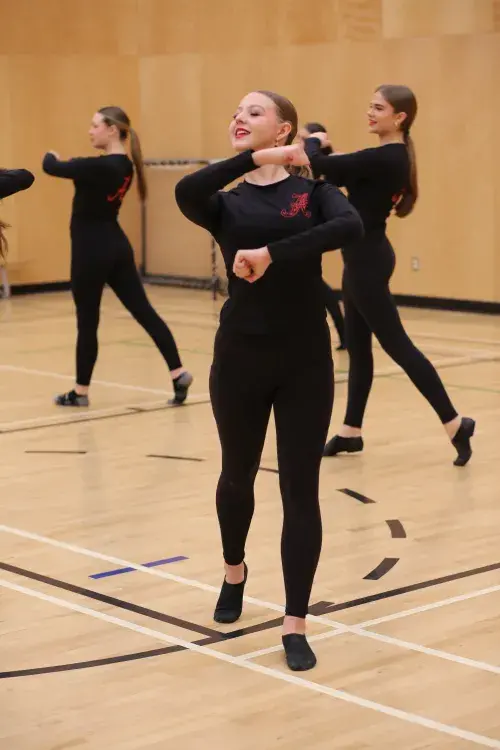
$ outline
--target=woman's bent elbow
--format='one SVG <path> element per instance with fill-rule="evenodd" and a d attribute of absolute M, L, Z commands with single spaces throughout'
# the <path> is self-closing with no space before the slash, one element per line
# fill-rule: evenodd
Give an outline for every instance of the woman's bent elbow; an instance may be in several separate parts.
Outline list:
<path fill-rule="evenodd" d="M 359 240 L 363 238 L 365 233 L 363 223 L 361 218 L 357 212 L 353 212 L 350 219 L 350 223 L 349 228 L 351 235 L 351 240 L 355 241 Z"/>

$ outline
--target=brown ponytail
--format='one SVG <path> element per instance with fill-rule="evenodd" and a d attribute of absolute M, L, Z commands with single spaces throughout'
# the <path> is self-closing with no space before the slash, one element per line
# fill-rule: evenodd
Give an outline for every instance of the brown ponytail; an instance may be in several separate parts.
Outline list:
<path fill-rule="evenodd" d="M 403 121 L 401 127 L 404 137 L 404 142 L 407 148 L 410 168 L 409 183 L 395 209 L 395 214 L 401 218 L 408 216 L 412 211 L 419 195 L 416 156 L 414 143 L 410 135 L 410 129 L 415 119 L 418 107 L 416 98 L 411 89 L 403 85 L 383 84 L 376 89 L 393 108 L 396 114 L 403 113 L 407 116 Z"/>
<path fill-rule="evenodd" d="M 292 145 L 297 134 L 298 126 L 298 116 L 295 107 L 290 100 L 283 96 L 273 92 L 265 90 L 259 90 L 255 93 L 259 93 L 270 99 L 275 105 L 278 117 L 281 122 L 288 122 L 291 126 L 291 130 L 284 145 Z M 290 166 L 288 165 L 284 167 L 290 174 L 303 177 L 311 178 L 313 173 L 308 165 L 301 166 Z"/>
<path fill-rule="evenodd" d="M 0 261 L 5 260 L 8 250 L 8 242 L 4 232 L 10 225 L 1 220 L 0 221 Z"/>
<path fill-rule="evenodd" d="M 418 179 L 416 159 L 416 153 L 414 143 L 409 131 L 404 131 L 404 141 L 406 145 L 408 153 L 410 168 L 410 172 L 409 185 L 395 209 L 395 213 L 399 218 L 403 218 L 407 216 L 411 213 L 418 198 Z"/>
<path fill-rule="evenodd" d="M 130 142 L 132 161 L 133 161 L 137 176 L 139 196 L 143 202 L 147 199 L 147 185 L 146 181 L 142 151 L 139 137 L 136 131 L 131 127 L 129 128 L 130 138 Z"/>
<path fill-rule="evenodd" d="M 312 178 L 312 171 L 309 165 L 293 166 L 295 165 L 286 165 L 285 168 L 291 175 L 308 178 Z M 287 140 L 286 145 L 292 145 Z"/>
<path fill-rule="evenodd" d="M 141 147 L 139 138 L 137 133 L 131 126 L 130 118 L 127 115 L 120 107 L 112 106 L 108 106 L 97 110 L 102 116 L 107 125 L 114 125 L 118 128 L 120 135 L 120 140 L 126 140 L 130 134 L 130 146 L 132 159 L 136 172 L 139 196 L 143 202 L 147 199 L 147 186 Z"/>

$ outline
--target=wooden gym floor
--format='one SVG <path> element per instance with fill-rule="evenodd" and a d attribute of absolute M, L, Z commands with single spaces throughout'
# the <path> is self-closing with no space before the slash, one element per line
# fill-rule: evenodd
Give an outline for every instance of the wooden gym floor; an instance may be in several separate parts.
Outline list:
<path fill-rule="evenodd" d="M 314 605 L 310 626 L 319 660 L 316 670 L 300 675 L 287 671 L 279 649 L 283 591 L 279 553 L 281 514 L 272 423 L 257 483 L 257 507 L 248 546 L 249 577 L 246 608 L 238 626 L 221 627 L 210 619 L 223 574 L 213 496 L 219 470 L 219 448 L 207 393 L 207 380 L 218 310 L 206 292 L 150 287 L 150 298 L 171 325 L 196 382 L 188 405 L 176 410 L 165 405 L 170 381 L 156 349 L 109 292 L 104 296 L 100 348 L 90 410 L 58 410 L 51 402 L 54 394 L 72 385 L 75 316 L 67 293 L 0 300 L 0 565 L 1 617 L 0 750 L 63 750 L 70 749 L 295 750 L 412 750 L 418 748 L 455 750 L 476 746 L 500 748 L 500 647 L 500 585 L 498 428 L 500 413 L 500 317 L 402 310 L 409 332 L 438 367 L 459 410 L 478 419 L 473 460 L 464 470 L 453 467 L 454 453 L 431 409 L 395 365 L 377 348 L 375 384 L 367 415 L 364 454 L 324 460 L 320 479 L 325 542 L 312 597 Z M 337 384 L 332 430 L 342 422 L 347 354 L 336 354 Z"/>

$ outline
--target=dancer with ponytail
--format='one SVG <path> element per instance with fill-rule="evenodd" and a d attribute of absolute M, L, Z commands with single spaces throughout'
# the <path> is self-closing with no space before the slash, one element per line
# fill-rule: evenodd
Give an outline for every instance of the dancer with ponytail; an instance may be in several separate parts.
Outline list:
<path fill-rule="evenodd" d="M 173 384 L 174 396 L 170 403 L 177 406 L 184 402 L 193 379 L 183 366 L 171 331 L 150 304 L 137 271 L 132 246 L 118 222 L 118 215 L 123 200 L 131 185 L 135 170 L 140 198 L 144 202 L 148 196 L 139 138 L 125 112 L 120 107 L 110 106 L 101 109 L 94 115 L 89 132 L 92 147 L 105 152 L 103 156 L 61 160 L 55 152 L 48 152 L 43 159 L 43 170 L 50 175 L 73 180 L 75 186 L 71 222 L 71 286 L 77 314 L 76 383 L 73 389 L 56 397 L 55 403 L 61 406 L 89 406 L 88 391 L 98 352 L 98 330 L 102 293 L 107 283 L 122 303 L 153 340 L 168 365 Z M 130 141 L 132 161 L 126 153 L 126 140 Z"/>
<path fill-rule="evenodd" d="M 415 149 L 410 133 L 417 111 L 416 97 L 408 87 L 399 85 L 382 85 L 375 92 L 369 105 L 368 120 L 370 132 L 378 136 L 379 146 L 352 153 L 327 156 L 321 150 L 330 145 L 325 133 L 317 132 L 303 142 L 314 174 L 322 174 L 330 183 L 347 189 L 350 202 L 356 207 L 363 221 L 365 232 L 364 238 L 344 247 L 343 296 L 348 350 L 350 357 L 347 409 L 343 426 L 325 447 L 324 456 L 332 456 L 342 452 L 356 453 L 364 448 L 361 429 L 373 378 L 372 333 L 376 336 L 383 349 L 406 373 L 437 414 L 458 454 L 454 462 L 456 466 L 465 466 L 472 454 L 470 441 L 475 429 L 475 420 L 458 415 L 434 366 L 415 346 L 406 333 L 389 288 L 389 283 L 395 267 L 395 253 L 386 235 L 386 222 L 392 210 L 400 218 L 410 215 L 418 196 L 418 187 Z"/>
<path fill-rule="evenodd" d="M 5 198 L 18 192 L 26 190 L 31 187 L 35 179 L 33 174 L 29 171 L 25 169 L 10 170 L 6 169 L 0 169 L 0 200 Z M 8 224 L 0 219 L 0 264 L 5 260 L 8 249 L 8 242 L 4 231 L 9 228 Z"/>

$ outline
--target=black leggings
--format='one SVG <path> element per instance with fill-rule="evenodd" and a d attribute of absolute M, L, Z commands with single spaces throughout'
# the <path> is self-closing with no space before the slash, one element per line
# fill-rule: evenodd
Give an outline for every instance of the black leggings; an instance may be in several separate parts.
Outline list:
<path fill-rule="evenodd" d="M 345 344 L 345 331 L 344 320 L 337 296 L 336 292 L 325 282 L 323 282 L 323 286 L 325 294 L 325 304 L 328 311 L 332 318 L 339 337 L 340 344 Z"/>
<path fill-rule="evenodd" d="M 167 363 L 170 370 L 174 370 L 182 366 L 175 340 L 166 324 L 153 308 L 148 300 L 136 267 L 132 247 L 118 224 L 101 222 L 94 225 L 81 224 L 72 228 L 72 249 L 71 282 L 73 296 L 76 307 L 78 331 L 76 354 L 76 381 L 78 385 L 89 386 L 98 353 L 98 342 L 97 335 L 102 294 L 107 283 L 125 307 L 152 338 Z"/>
<path fill-rule="evenodd" d="M 375 335 L 384 351 L 403 369 L 420 392 L 427 400 L 439 417 L 442 423 L 447 423 L 457 417 L 457 413 L 434 366 L 411 341 L 403 326 L 395 303 L 389 288 L 389 282 L 395 267 L 395 254 L 388 239 L 383 235 L 375 241 L 344 253 L 343 294 L 348 351 L 350 358 L 348 386 L 348 402 L 344 423 L 350 426 L 361 428 L 373 378 L 372 332 Z"/>
<path fill-rule="evenodd" d="M 273 408 L 276 429 L 280 487 L 284 514 L 281 549 L 286 598 L 286 611 L 288 615 L 304 618 L 307 614 L 310 594 L 322 546 L 322 527 L 319 500 L 319 471 L 333 404 L 333 367 L 329 332 L 326 324 L 321 324 L 319 332 L 291 336 L 286 340 L 271 336 L 247 336 L 220 329 L 216 335 L 214 357 L 210 377 L 210 394 L 222 449 L 222 472 L 217 486 L 216 502 L 222 540 L 224 559 L 228 565 L 239 565 L 245 557 L 245 545 L 254 510 L 254 483 L 259 467 L 270 415 Z M 302 355 L 297 359 L 297 345 Z"/>

